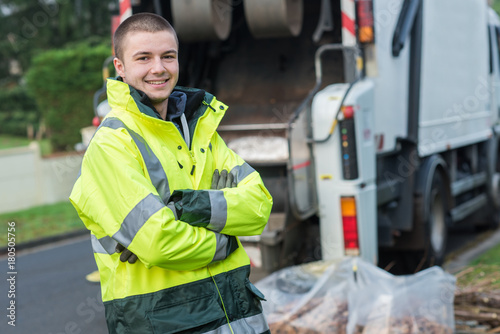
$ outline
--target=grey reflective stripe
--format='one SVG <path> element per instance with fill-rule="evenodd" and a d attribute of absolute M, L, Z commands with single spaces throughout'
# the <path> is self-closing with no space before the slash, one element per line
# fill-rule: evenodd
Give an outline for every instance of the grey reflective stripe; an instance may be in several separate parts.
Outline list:
<path fill-rule="evenodd" d="M 165 204 L 167 203 L 170 196 L 170 191 L 167 177 L 163 168 L 159 160 L 147 143 L 141 136 L 129 128 L 120 120 L 117 118 L 111 117 L 105 119 L 101 126 L 115 129 L 123 128 L 127 130 L 134 141 L 142 156 L 146 165 L 153 186 L 155 187 Z"/>
<path fill-rule="evenodd" d="M 163 204 L 159 198 L 152 194 L 148 194 L 145 198 L 140 201 L 129 213 L 125 218 L 122 223 L 119 231 L 115 233 L 112 237 L 107 236 L 99 239 L 94 235 L 91 236 L 91 241 L 94 253 L 107 254 L 111 254 L 115 253 L 115 248 L 118 242 L 125 247 L 128 247 L 139 230 L 146 222 L 150 217 L 164 207 Z"/>
<path fill-rule="evenodd" d="M 165 207 L 159 198 L 152 194 L 148 194 L 145 198 L 140 201 L 128 214 L 123 221 L 121 225 L 120 230 L 113 235 L 113 239 L 117 241 L 124 246 L 128 247 L 139 230 L 150 218 L 153 215 L 160 210 Z"/>
<path fill-rule="evenodd" d="M 249 175 L 255 171 L 255 169 L 251 167 L 248 163 L 245 162 L 244 164 L 237 166 L 236 166 L 229 172 L 234 175 L 234 180 L 237 184 Z"/>
<path fill-rule="evenodd" d="M 205 227 L 208 229 L 219 232 L 225 227 L 227 219 L 227 203 L 223 191 L 219 190 L 209 190 L 208 192 L 210 200 L 211 210 L 211 215 L 209 224 Z"/>
<path fill-rule="evenodd" d="M 108 236 L 99 239 L 98 240 L 96 236 L 92 234 L 91 237 L 91 242 L 94 253 L 104 254 L 108 254 L 110 255 L 114 253 L 115 253 L 115 248 L 117 244 L 117 242 L 110 237 Z"/>
<path fill-rule="evenodd" d="M 190 148 L 190 136 L 189 129 L 185 114 L 183 113 L 181 116 L 181 122 L 183 130 L 183 135 L 188 148 Z"/>
<path fill-rule="evenodd" d="M 173 213 L 176 221 L 177 220 L 178 220 L 177 212 L 175 207 L 175 203 L 172 201 L 171 201 L 166 205 Z"/>
<path fill-rule="evenodd" d="M 238 333 L 259 334 L 264 332 L 269 331 L 269 327 L 265 318 L 262 314 L 258 314 L 253 316 L 245 318 L 239 319 L 230 323 L 231 329 L 230 329 L 228 323 L 212 331 L 204 332 L 204 334 L 227 334 Z"/>
<path fill-rule="evenodd" d="M 216 236 L 216 250 L 213 258 L 211 262 L 219 261 L 225 259 L 226 257 L 228 240 L 228 236 L 215 232 L 214 232 Z"/>

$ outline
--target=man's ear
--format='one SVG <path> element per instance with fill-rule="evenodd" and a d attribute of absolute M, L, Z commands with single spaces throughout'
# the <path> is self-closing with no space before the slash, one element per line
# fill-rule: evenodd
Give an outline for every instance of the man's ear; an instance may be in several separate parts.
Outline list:
<path fill-rule="evenodd" d="M 118 58 L 116 56 L 113 60 L 113 63 L 116 71 L 119 76 L 123 78 L 125 77 L 124 65 L 122 61 Z"/>

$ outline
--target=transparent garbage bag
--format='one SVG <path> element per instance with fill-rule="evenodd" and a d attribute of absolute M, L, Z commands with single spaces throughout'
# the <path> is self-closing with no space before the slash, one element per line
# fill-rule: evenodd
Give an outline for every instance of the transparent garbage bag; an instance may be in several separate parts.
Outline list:
<path fill-rule="evenodd" d="M 395 276 L 367 262 L 357 259 L 352 259 L 351 262 L 356 270 L 356 274 L 349 283 L 348 305 L 349 309 L 349 319 L 346 333 L 365 334 L 452 334 L 454 330 L 454 309 L 453 304 L 455 288 L 455 277 L 448 273 L 444 272 L 442 268 L 435 266 L 412 275 Z"/>
<path fill-rule="evenodd" d="M 340 268 L 350 264 L 333 262 L 319 261 L 281 269 L 255 284 L 266 295 L 266 301 L 262 303 L 264 312 L 273 334 L 290 333 L 310 334 L 337 333 L 345 333 L 347 322 L 347 305 L 348 277 L 350 273 L 348 268 Z"/>
<path fill-rule="evenodd" d="M 413 275 L 403 276 L 394 276 L 379 268 L 359 258 L 348 258 L 338 262 L 320 261 L 281 269 L 255 284 L 265 294 L 267 301 L 263 302 L 263 309 L 273 334 L 289 333 L 298 334 L 412 334 L 417 333 L 446 334 L 454 332 L 453 298 L 455 287 L 455 278 L 438 267 L 430 268 Z"/>

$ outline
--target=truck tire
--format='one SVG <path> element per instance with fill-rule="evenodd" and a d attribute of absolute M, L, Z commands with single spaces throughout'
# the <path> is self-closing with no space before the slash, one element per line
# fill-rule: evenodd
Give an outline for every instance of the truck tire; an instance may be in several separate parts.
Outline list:
<path fill-rule="evenodd" d="M 427 197 L 427 203 L 429 215 L 428 216 L 425 223 L 425 245 L 423 261 L 424 261 L 424 267 L 429 267 L 435 265 L 442 265 L 444 261 L 445 257 L 448 233 L 448 228 L 449 212 L 446 186 L 442 175 L 439 170 L 435 170 L 433 176 L 431 190 Z"/>

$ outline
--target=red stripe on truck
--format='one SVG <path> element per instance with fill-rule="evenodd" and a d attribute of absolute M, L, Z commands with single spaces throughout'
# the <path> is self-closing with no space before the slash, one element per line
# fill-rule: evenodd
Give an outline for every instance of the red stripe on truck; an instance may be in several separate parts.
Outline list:
<path fill-rule="evenodd" d="M 342 27 L 346 29 L 354 36 L 355 34 L 355 24 L 354 20 L 349 17 L 345 12 L 342 12 Z"/>
<path fill-rule="evenodd" d="M 122 16 L 127 10 L 131 8 L 131 4 L 130 0 L 124 0 L 120 1 L 120 16 Z"/>
<path fill-rule="evenodd" d="M 293 170 L 296 170 L 307 167 L 308 166 L 311 164 L 310 160 L 308 160 L 304 162 L 293 166 Z"/>

